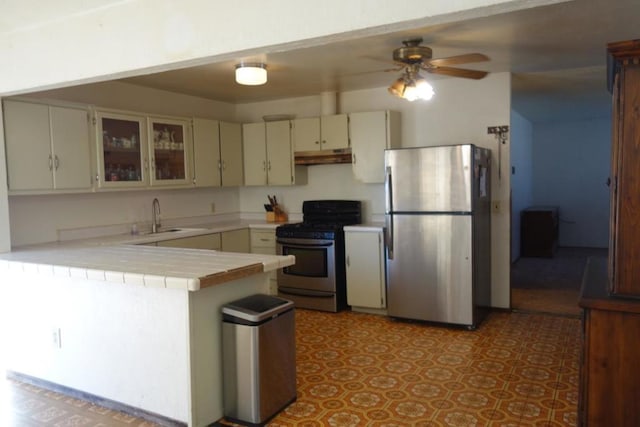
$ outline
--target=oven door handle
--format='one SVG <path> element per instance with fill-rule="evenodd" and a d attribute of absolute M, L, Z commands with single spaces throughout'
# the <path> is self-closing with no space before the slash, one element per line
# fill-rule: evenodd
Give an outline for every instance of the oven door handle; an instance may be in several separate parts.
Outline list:
<path fill-rule="evenodd" d="M 301 243 L 292 243 L 287 241 L 277 240 L 277 243 L 288 247 L 299 247 L 303 248 L 314 247 L 329 247 L 334 245 L 334 243 L 333 242 L 325 243 L 313 243 L 309 244 Z"/>
<path fill-rule="evenodd" d="M 336 297 L 334 293 L 321 292 L 317 291 L 299 289 L 293 290 L 278 288 L 278 294 L 297 296 L 304 296 L 320 298 L 331 298 Z"/>

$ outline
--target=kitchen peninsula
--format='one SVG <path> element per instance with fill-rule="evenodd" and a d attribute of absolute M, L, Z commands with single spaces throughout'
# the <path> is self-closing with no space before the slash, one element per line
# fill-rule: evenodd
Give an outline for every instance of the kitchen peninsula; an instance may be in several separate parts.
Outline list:
<path fill-rule="evenodd" d="M 18 250 L 0 256 L 0 281 L 3 293 L 5 324 L 10 326 L 3 344 L 8 370 L 18 377 L 25 377 L 72 389 L 191 426 L 206 426 L 222 417 L 221 305 L 251 294 L 268 292 L 268 271 L 294 264 L 294 256 L 229 253 L 206 250 L 120 244 L 94 244 L 57 243 Z"/>

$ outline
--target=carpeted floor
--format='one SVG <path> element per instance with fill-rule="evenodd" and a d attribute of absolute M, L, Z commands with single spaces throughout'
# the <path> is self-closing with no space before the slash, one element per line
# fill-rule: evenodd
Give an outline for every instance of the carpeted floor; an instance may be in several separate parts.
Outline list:
<path fill-rule="evenodd" d="M 579 316 L 581 312 L 577 305 L 584 267 L 588 258 L 593 256 L 606 257 L 609 250 L 598 248 L 572 248 L 560 247 L 553 258 L 520 258 L 512 265 L 511 276 L 511 295 L 512 309 L 516 311 L 547 313 L 574 316 Z"/>

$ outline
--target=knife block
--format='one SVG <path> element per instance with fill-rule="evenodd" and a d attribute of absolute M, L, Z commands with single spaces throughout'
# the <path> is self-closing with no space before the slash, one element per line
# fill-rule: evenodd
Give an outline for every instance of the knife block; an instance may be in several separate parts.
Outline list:
<path fill-rule="evenodd" d="M 266 212 L 266 221 L 269 222 L 287 222 L 288 218 L 287 214 L 285 212 L 279 211 L 281 212 Z"/>

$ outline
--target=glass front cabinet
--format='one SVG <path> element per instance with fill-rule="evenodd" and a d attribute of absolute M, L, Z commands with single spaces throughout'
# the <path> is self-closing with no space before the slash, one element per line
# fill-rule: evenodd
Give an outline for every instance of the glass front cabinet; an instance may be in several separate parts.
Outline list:
<path fill-rule="evenodd" d="M 151 185 L 163 185 L 192 184 L 189 166 L 190 162 L 189 155 L 191 146 L 190 123 L 186 120 L 149 117 L 150 148 L 151 158 L 150 162 L 151 170 L 150 175 Z"/>
<path fill-rule="evenodd" d="M 135 187 L 185 185 L 191 184 L 189 164 L 190 136 L 190 128 L 188 120 L 149 117 L 134 114 L 102 111 L 96 111 L 96 124 L 98 144 L 98 162 L 97 181 L 100 188 L 128 188 Z"/>

